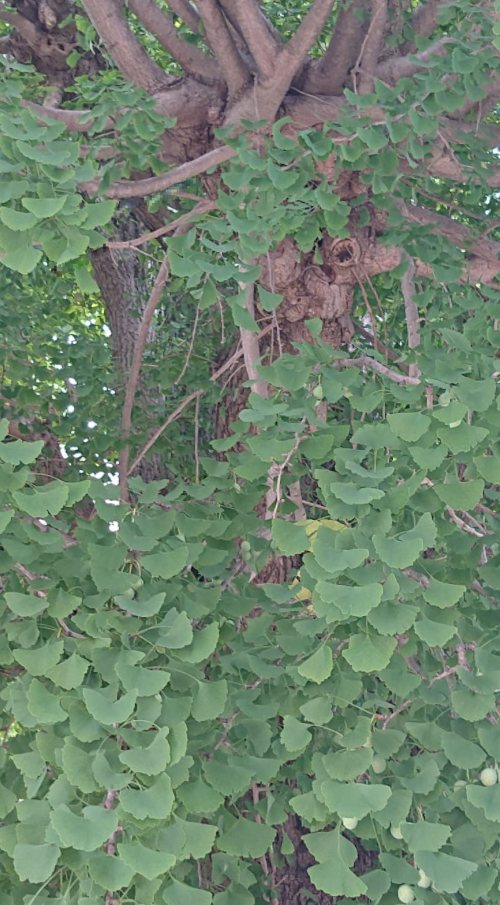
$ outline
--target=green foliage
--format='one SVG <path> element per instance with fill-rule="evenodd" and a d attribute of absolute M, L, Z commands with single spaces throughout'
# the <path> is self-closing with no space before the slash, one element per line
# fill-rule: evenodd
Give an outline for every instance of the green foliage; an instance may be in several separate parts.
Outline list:
<path fill-rule="evenodd" d="M 63 480 L 40 481 L 36 465 L 44 444 L 8 437 L 8 421 L 0 423 L 0 612 L 3 727 L 0 846 L 1 905 L 100 905 L 113 900 L 138 905 L 261 905 L 277 896 L 261 864 L 285 868 L 294 847 L 282 829 L 289 814 L 299 816 L 314 863 L 308 870 L 313 885 L 330 896 L 393 905 L 397 898 L 432 904 L 498 901 L 500 784 L 479 778 L 500 761 L 497 695 L 500 685 L 498 503 L 500 487 L 497 290 L 460 283 L 465 252 L 422 227 L 403 225 L 398 208 L 427 190 L 424 178 L 411 175 L 417 162 L 431 156 L 442 110 L 454 111 L 480 91 L 487 45 L 474 7 L 461 2 L 458 14 L 444 6 L 439 25 L 454 41 L 419 74 L 391 89 L 380 81 L 365 100 L 349 92 L 337 122 L 299 132 L 297 145 L 276 122 L 257 153 L 249 133 L 234 140 L 239 154 L 223 173 L 218 213 L 201 221 L 204 228 L 168 238 L 172 297 L 201 312 L 203 330 L 185 380 L 207 385 L 219 299 L 227 300 L 236 328 L 261 329 L 245 307 L 243 284 L 259 281 L 260 265 L 242 267 L 286 237 L 319 256 L 321 236 L 347 237 L 353 209 L 313 169 L 336 149 L 339 172 L 360 175 L 375 206 L 391 214 L 384 242 L 401 246 L 430 266 L 434 276 L 419 282 L 416 302 L 425 316 L 418 355 L 421 384 L 404 387 L 365 368 L 338 368 L 338 355 L 320 339 L 321 325 L 309 319 L 311 341 L 260 370 L 271 390 L 267 400 L 251 392 L 236 426 L 240 446 L 202 436 L 196 471 L 184 462 L 186 438 L 181 427 L 174 436 L 172 482 L 130 481 L 131 503 L 124 504 L 109 477 L 116 459 L 119 413 L 111 391 L 109 350 L 102 343 L 103 316 L 83 254 L 100 246 L 116 205 L 83 197 L 79 185 L 101 173 L 104 189 L 117 175 L 116 163 L 99 164 L 100 138 L 82 161 L 78 142 L 18 103 L 17 82 L 5 81 L 0 117 L 0 245 L 3 286 L 18 310 L 0 304 L 5 341 L 3 403 L 61 421 L 57 437 L 68 445 L 71 465 Z M 170 123 L 156 115 L 152 101 L 109 71 L 99 81 L 80 79 L 79 97 L 92 108 L 95 135 L 120 106 L 115 150 L 124 175 L 148 166 L 159 173 L 159 137 Z M 471 179 L 481 180 L 490 156 L 478 143 L 470 150 L 458 148 L 472 183 L 457 191 L 434 179 L 436 207 L 453 201 L 465 222 L 495 203 Z M 169 359 L 153 348 L 150 359 L 172 410 L 178 402 L 187 317 L 168 302 L 165 321 L 179 347 Z M 399 271 L 376 278 L 371 290 L 383 296 L 389 342 L 405 362 Z M 301 560 L 282 585 L 249 580 L 265 567 L 270 553 Z M 311 478 L 307 521 L 295 522 L 286 487 L 306 473 Z M 283 462 L 282 486 L 267 535 L 255 510 Z M 270 1 L 265 7 L 287 37 L 297 11 Z M 259 286 L 257 300 L 264 313 L 277 312 L 282 296 Z M 372 125 L 362 115 L 364 103 L 379 105 L 384 119 Z M 88 423 L 98 402 L 103 431 L 93 440 Z M 96 503 L 92 519 L 79 516 L 73 505 L 85 499 Z M 81 16 L 80 49 L 95 37 Z M 77 399 L 69 411 L 66 380 L 76 381 Z M 355 873 L 359 845 L 374 855 Z M 317 415 L 323 397 L 329 405 L 326 422 Z M 207 392 L 206 417 L 217 394 Z M 245 567 L 234 568 L 240 546 Z"/>

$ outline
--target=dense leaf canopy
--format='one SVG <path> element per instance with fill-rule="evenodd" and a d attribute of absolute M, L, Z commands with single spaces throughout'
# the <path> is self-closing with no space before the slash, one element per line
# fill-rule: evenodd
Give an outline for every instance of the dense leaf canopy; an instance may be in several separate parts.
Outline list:
<path fill-rule="evenodd" d="M 500 570 L 499 163 L 500 3 L 432 0 L 105 0 L 0 0 L 0 592 L 0 764 L 0 905 L 326 905 L 339 901 L 461 905 L 498 902 L 500 883 Z"/>

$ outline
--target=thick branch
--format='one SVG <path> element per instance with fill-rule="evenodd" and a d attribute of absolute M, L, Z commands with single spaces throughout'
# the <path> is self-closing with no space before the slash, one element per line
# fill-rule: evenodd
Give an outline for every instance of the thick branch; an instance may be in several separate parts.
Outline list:
<path fill-rule="evenodd" d="M 119 7 L 111 0 L 82 0 L 84 8 L 113 60 L 122 73 L 130 82 L 141 87 L 149 93 L 153 94 L 166 87 L 171 81 L 157 64 L 151 59 L 133 34 L 122 15 Z"/>
<path fill-rule="evenodd" d="M 410 26 L 415 34 L 425 38 L 430 37 L 436 28 L 437 24 L 437 19 L 440 8 L 449 4 L 450 0 L 425 0 L 419 4 L 414 12 L 410 22 Z M 402 48 L 403 53 L 407 53 L 414 45 L 414 41 L 407 41 Z"/>
<path fill-rule="evenodd" d="M 274 73 L 279 46 L 268 30 L 264 19 L 255 0 L 233 0 L 232 5 L 236 14 L 238 25 L 258 68 L 260 75 L 265 78 L 271 78 Z"/>
<path fill-rule="evenodd" d="M 4 3 L 0 1 L 0 19 L 15 28 L 32 49 L 36 50 L 39 46 L 42 34 L 35 25 L 26 18 L 18 13 L 10 11 L 6 9 Z"/>
<path fill-rule="evenodd" d="M 128 0 L 128 6 L 148 31 L 155 36 L 164 49 L 180 64 L 186 73 L 205 82 L 213 83 L 221 80 L 221 74 L 216 62 L 197 46 L 181 39 L 176 28 L 169 17 L 159 8 L 154 0 Z"/>
<path fill-rule="evenodd" d="M 374 80 L 374 76 L 383 42 L 384 33 L 387 17 L 387 0 L 373 0 L 373 10 L 369 28 L 363 43 L 359 58 L 361 62 L 361 72 L 359 82 L 359 93 L 364 95 L 369 94 L 373 91 Z"/>
<path fill-rule="evenodd" d="M 195 35 L 199 34 L 200 28 L 200 18 L 195 9 L 188 0 L 167 0 L 167 4 L 174 14 L 178 16 L 191 30 Z"/>
<path fill-rule="evenodd" d="M 227 146 L 221 146 L 197 158 L 158 176 L 130 182 L 126 181 L 115 183 L 105 193 L 106 197 L 117 199 L 141 197 L 146 197 L 164 190 L 169 187 L 206 172 L 210 168 L 214 167 L 236 156 L 237 151 Z M 100 185 L 99 179 L 79 185 L 81 190 L 91 193 L 98 193 Z"/>
<path fill-rule="evenodd" d="M 302 87 L 305 91 L 317 94 L 340 95 L 347 75 L 357 60 L 365 28 L 362 13 L 366 8 L 366 0 L 352 0 L 349 6 L 341 5 L 337 17 L 327 49 L 320 60 L 312 62 L 308 70 L 307 75 Z"/>
<path fill-rule="evenodd" d="M 249 80 L 249 70 L 238 50 L 219 6 L 217 0 L 198 0 L 198 7 L 203 23 L 208 42 L 215 55 L 231 94 L 239 93 Z"/>
<path fill-rule="evenodd" d="M 425 66 L 433 56 L 445 56 L 447 52 L 447 45 L 455 43 L 453 39 L 445 37 L 433 44 L 424 51 L 414 54 L 410 54 L 406 56 L 401 56 L 391 57 L 377 67 L 376 74 L 377 78 L 387 83 L 394 84 L 400 79 L 413 76 Z"/>
<path fill-rule="evenodd" d="M 169 275 L 169 267 L 168 258 L 166 254 L 159 270 L 149 299 L 146 306 L 140 328 L 135 348 L 129 377 L 127 383 L 121 421 L 122 437 L 125 441 L 129 438 L 131 427 L 131 417 L 144 353 L 154 313 L 161 299 L 162 292 Z M 127 484 L 129 449 L 127 444 L 120 454 L 119 469 L 119 482 L 121 490 L 121 496 L 124 501 L 127 497 Z"/>

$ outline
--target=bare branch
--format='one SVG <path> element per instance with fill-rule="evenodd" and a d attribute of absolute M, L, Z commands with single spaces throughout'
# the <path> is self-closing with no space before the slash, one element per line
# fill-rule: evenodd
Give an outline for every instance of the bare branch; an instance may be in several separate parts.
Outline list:
<path fill-rule="evenodd" d="M 391 349 L 386 346 L 376 337 L 360 324 L 351 319 L 355 330 L 357 333 L 373 345 L 376 351 L 380 352 L 393 361 L 398 363 L 399 356 Z M 406 371 L 408 366 L 403 363 L 399 363 L 401 368 Z"/>
<path fill-rule="evenodd" d="M 327 49 L 320 60 L 311 62 L 305 79 L 301 87 L 306 91 L 316 94 L 341 94 L 346 77 L 358 58 L 365 26 L 361 12 L 366 9 L 366 0 L 352 0 L 349 6 L 341 4 Z"/>
<path fill-rule="evenodd" d="M 304 59 L 315 42 L 326 23 L 334 5 L 335 0 L 315 0 L 293 36 L 281 52 L 278 67 L 281 71 L 281 58 L 283 58 L 284 72 L 280 76 L 279 83 L 288 86 L 302 64 Z"/>
<path fill-rule="evenodd" d="M 357 358 L 349 358 L 335 359 L 332 363 L 334 368 L 350 368 L 354 367 L 361 368 L 367 368 L 403 386 L 412 385 L 419 385 L 420 381 L 418 378 L 400 374 L 366 355 L 362 355 Z"/>
<path fill-rule="evenodd" d="M 408 266 L 402 278 L 401 283 L 404 301 L 407 327 L 408 343 L 410 349 L 416 349 L 420 343 L 420 324 L 418 308 L 413 299 L 416 293 L 414 281 L 415 267 L 414 261 L 408 253 L 401 249 L 402 259 L 406 260 Z M 409 375 L 418 379 L 420 376 L 420 371 L 415 361 L 409 365 Z"/>
<path fill-rule="evenodd" d="M 169 17 L 157 5 L 153 0 L 129 0 L 128 5 L 131 10 L 150 33 L 155 36 L 164 49 L 180 64 L 186 73 L 205 82 L 213 83 L 221 80 L 221 74 L 217 63 L 202 50 L 198 47 L 181 39 L 176 28 Z"/>
<path fill-rule="evenodd" d="M 249 81 L 249 70 L 236 45 L 219 6 L 217 0 L 198 0 L 198 7 L 203 23 L 208 42 L 217 59 L 231 94 L 238 93 Z"/>
<path fill-rule="evenodd" d="M 197 158 L 158 176 L 135 181 L 126 181 L 115 183 L 104 193 L 106 197 L 115 199 L 145 197 L 162 191 L 169 187 L 201 174 L 214 167 L 230 159 L 236 155 L 236 150 L 227 146 L 221 146 Z M 93 181 L 81 184 L 79 189 L 92 193 L 99 192 L 100 180 Z"/>
<path fill-rule="evenodd" d="M 382 46 L 387 16 L 387 0 L 373 0 L 373 10 L 370 24 L 359 55 L 358 61 L 361 65 L 359 84 L 359 93 L 363 95 L 369 94 L 373 91 L 374 77 Z"/>
<path fill-rule="evenodd" d="M 169 275 L 169 262 L 166 254 L 159 270 L 149 299 L 146 305 L 134 351 L 130 373 L 127 383 L 121 421 L 122 437 L 125 441 L 129 438 L 131 427 L 131 417 L 145 348 L 150 330 L 152 320 L 156 309 L 161 299 L 162 292 Z M 120 454 L 119 465 L 119 482 L 122 500 L 127 500 L 127 485 L 129 448 L 127 444 Z"/>
<path fill-rule="evenodd" d="M 85 9 L 92 23 L 96 29 L 112 59 L 125 77 L 134 84 L 141 87 L 151 94 L 167 87 L 172 82 L 162 70 L 149 56 L 134 35 L 123 17 L 119 8 L 112 0 L 82 0 Z"/>
<path fill-rule="evenodd" d="M 32 49 L 36 49 L 40 43 L 40 39 L 42 34 L 35 25 L 26 18 L 18 13 L 6 9 L 3 0 L 0 3 L 0 19 L 15 28 Z"/>
<path fill-rule="evenodd" d="M 188 0 L 167 0 L 167 4 L 175 15 L 177 15 L 191 30 L 195 34 L 199 34 L 200 28 L 200 18 L 194 7 L 192 5 Z"/>
<path fill-rule="evenodd" d="M 234 9 L 239 28 L 254 59 L 260 74 L 264 78 L 272 78 L 275 70 L 275 66 L 279 49 L 279 45 L 271 34 L 255 0 L 233 0 L 232 5 Z"/>

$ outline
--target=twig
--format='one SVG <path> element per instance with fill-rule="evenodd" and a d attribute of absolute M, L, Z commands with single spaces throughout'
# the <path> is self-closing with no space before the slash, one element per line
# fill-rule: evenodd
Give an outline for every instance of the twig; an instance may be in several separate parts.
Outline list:
<path fill-rule="evenodd" d="M 375 719 L 382 721 L 382 730 L 386 729 L 389 722 L 406 709 L 413 703 L 413 699 L 409 699 L 400 705 L 393 711 L 389 715 L 375 714 Z"/>
<path fill-rule="evenodd" d="M 203 388 L 193 392 L 181 402 L 160 428 L 151 436 L 128 470 L 128 476 L 132 473 L 156 441 L 162 434 L 179 416 L 182 412 L 191 402 L 205 393 L 206 389 Z M 243 354 L 243 350 L 241 349 L 235 352 L 210 378 L 210 382 L 214 382 L 228 370 Z M 272 330 L 272 326 L 270 325 L 258 334 L 258 338 L 261 338 Z"/>
<path fill-rule="evenodd" d="M 258 335 L 244 328 L 240 328 L 240 334 L 244 360 L 249 380 L 253 382 L 251 390 L 263 398 L 267 398 L 268 394 L 268 386 L 266 382 L 261 379 L 258 373 L 256 363 L 260 358 L 260 352 Z M 247 292 L 245 306 L 249 314 L 253 319 L 255 314 L 254 297 L 254 293 L 255 289 L 254 284 L 247 286 L 243 283 L 239 282 L 240 289 Z"/>
<path fill-rule="evenodd" d="M 217 203 L 209 200 L 203 200 L 190 211 L 180 216 L 166 225 L 135 239 L 124 241 L 111 241 L 106 243 L 106 246 L 111 249 L 120 249 L 137 247 L 145 243 L 169 233 L 190 222 L 197 216 L 212 210 L 218 209 Z"/>
<path fill-rule="evenodd" d="M 144 353 L 154 313 L 161 299 L 162 292 L 168 278 L 169 272 L 168 256 L 166 254 L 159 270 L 149 299 L 146 305 L 135 347 L 130 373 L 127 383 L 121 421 L 122 440 L 128 441 L 131 427 L 131 417 Z M 120 454 L 118 472 L 122 500 L 127 499 L 127 486 L 129 447 L 128 442 Z"/>
<path fill-rule="evenodd" d="M 352 320 L 353 325 L 357 333 L 373 345 L 376 350 L 384 354 L 389 359 L 397 363 L 400 357 L 393 350 L 381 343 L 379 339 L 367 330 L 363 326 Z M 408 371 L 408 366 L 400 362 L 399 365 L 402 369 L 402 370 Z"/>
<path fill-rule="evenodd" d="M 199 314 L 200 310 L 198 305 L 196 309 L 195 317 L 188 352 L 181 372 L 178 377 L 174 382 L 174 386 L 175 385 L 179 384 L 186 371 L 188 367 L 192 352 L 196 335 L 197 327 L 199 318 Z"/>
<path fill-rule="evenodd" d="M 199 484 L 200 476 L 199 442 L 199 401 L 200 397 L 198 396 L 195 401 L 195 413 L 194 436 L 194 445 L 195 467 L 195 483 Z"/>
<path fill-rule="evenodd" d="M 275 504 L 272 519 L 276 518 L 282 497 L 281 490 L 281 484 L 283 475 L 286 468 L 290 462 L 294 454 L 297 450 L 301 442 L 302 442 L 306 439 L 307 435 L 300 436 L 296 434 L 294 444 L 291 450 L 286 454 L 284 454 L 284 459 L 282 463 L 271 467 L 269 475 L 272 480 L 275 476 L 277 479 L 275 491 Z"/>
<path fill-rule="evenodd" d="M 387 378 L 401 385 L 419 385 L 420 381 L 419 378 L 405 375 L 399 374 L 376 360 L 364 355 L 362 355 L 356 358 L 336 359 L 332 362 L 334 368 L 345 368 L 355 367 L 371 369 L 382 376 Z"/>
<path fill-rule="evenodd" d="M 359 69 L 361 73 L 359 84 L 359 94 L 362 95 L 370 94 L 373 90 L 374 82 L 374 74 L 378 61 L 382 44 L 387 15 L 387 0 L 372 0 L 372 14 L 370 24 L 361 49 L 355 69 Z"/>
<path fill-rule="evenodd" d="M 420 342 L 420 325 L 418 308 L 413 299 L 415 295 L 415 287 L 414 283 L 415 265 L 413 260 L 406 251 L 401 250 L 401 257 L 406 261 L 408 265 L 401 281 L 401 285 L 404 299 L 409 348 L 413 350 L 419 346 Z M 409 367 L 409 375 L 418 380 L 420 376 L 420 372 L 417 362 L 412 362 Z"/>

